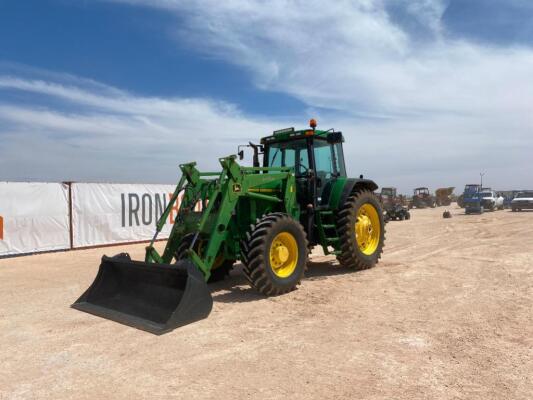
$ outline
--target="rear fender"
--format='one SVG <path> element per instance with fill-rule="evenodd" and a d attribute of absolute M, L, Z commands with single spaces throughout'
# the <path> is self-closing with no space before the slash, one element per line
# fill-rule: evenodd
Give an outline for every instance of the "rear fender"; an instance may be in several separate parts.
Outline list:
<path fill-rule="evenodd" d="M 368 190 L 373 192 L 379 187 L 373 180 L 360 178 L 346 178 L 342 183 L 338 182 L 337 186 L 331 195 L 329 204 L 332 209 L 339 209 L 346 201 L 348 197 L 352 194 L 362 190 Z"/>

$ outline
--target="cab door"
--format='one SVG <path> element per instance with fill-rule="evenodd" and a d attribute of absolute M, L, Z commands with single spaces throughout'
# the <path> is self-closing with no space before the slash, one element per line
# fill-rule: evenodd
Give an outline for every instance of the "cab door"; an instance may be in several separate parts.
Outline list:
<path fill-rule="evenodd" d="M 270 167 L 290 167 L 294 168 L 297 188 L 297 202 L 303 207 L 310 203 L 313 204 L 314 183 L 310 176 L 310 146 L 307 138 L 283 142 L 276 142 L 269 145 L 265 159 L 265 166 Z"/>
<path fill-rule="evenodd" d="M 332 186 L 335 180 L 342 176 L 345 177 L 346 175 L 344 164 L 344 158 L 342 152 L 342 143 L 332 143 L 326 140 L 319 140 L 315 139 L 313 147 L 314 156 L 315 172 L 316 196 L 317 204 L 328 204 Z"/>

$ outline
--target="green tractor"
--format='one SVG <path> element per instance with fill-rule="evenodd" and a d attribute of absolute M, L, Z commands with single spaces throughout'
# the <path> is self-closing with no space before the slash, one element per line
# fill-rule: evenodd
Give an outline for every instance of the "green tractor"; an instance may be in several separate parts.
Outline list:
<path fill-rule="evenodd" d="M 111 257 L 103 256 L 97 277 L 87 290 L 72 306 L 77 309 L 157 334 L 161 334 L 208 316 L 212 307 L 212 298 L 206 282 L 223 278 L 237 261 L 242 262 L 245 277 L 257 291 L 267 296 L 280 295 L 294 290 L 304 275 L 310 250 L 315 246 L 321 246 L 325 254 L 334 254 L 342 266 L 356 270 L 366 269 L 376 265 L 382 253 L 385 235 L 382 207 L 379 198 L 373 193 L 378 187 L 371 179 L 347 178 L 342 145 L 344 140 L 342 132 L 317 130 L 315 121 L 311 120 L 310 129 L 298 130 L 291 128 L 281 130 L 261 139 L 261 144 L 248 144 L 253 150 L 253 167 L 239 166 L 236 155 L 219 159 L 222 172 L 200 172 L 194 163 L 180 165 L 182 176 L 166 209 L 158 222 L 154 238 L 147 247 L 144 262 L 131 260 L 127 252 Z M 181 192 L 183 198 L 164 251 L 160 255 L 153 246 Z M 244 158 L 239 146 L 238 158 Z"/>

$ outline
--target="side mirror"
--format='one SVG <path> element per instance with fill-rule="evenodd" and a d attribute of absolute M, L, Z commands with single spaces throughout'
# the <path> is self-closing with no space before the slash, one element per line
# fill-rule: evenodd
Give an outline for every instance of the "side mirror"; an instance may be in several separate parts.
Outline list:
<path fill-rule="evenodd" d="M 241 149 L 238 153 L 239 160 L 243 160 L 244 156 L 244 151 L 242 150 Z"/>

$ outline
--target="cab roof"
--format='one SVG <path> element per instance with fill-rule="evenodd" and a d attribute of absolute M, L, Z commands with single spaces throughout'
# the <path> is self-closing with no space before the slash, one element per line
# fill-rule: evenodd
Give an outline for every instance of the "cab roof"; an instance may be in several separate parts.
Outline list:
<path fill-rule="evenodd" d="M 300 130 L 296 130 L 292 127 L 290 128 L 286 128 L 274 131 L 272 135 L 261 138 L 261 144 L 273 142 L 287 141 L 312 136 L 325 139 L 327 138 L 327 131 L 321 130 L 306 129 Z"/>

